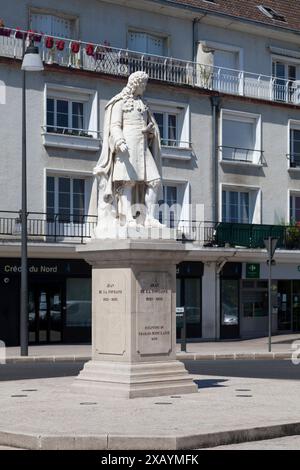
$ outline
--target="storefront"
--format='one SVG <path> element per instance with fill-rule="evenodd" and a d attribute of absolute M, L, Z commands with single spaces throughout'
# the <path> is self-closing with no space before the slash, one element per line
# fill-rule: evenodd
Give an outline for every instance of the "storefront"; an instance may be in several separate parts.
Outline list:
<path fill-rule="evenodd" d="M 91 339 L 91 267 L 83 261 L 72 260 L 30 259 L 28 263 L 29 273 L 29 344 L 80 343 L 89 343 Z M 20 290 L 20 259 L 12 258 L 8 259 L 1 258 L 0 263 L 0 340 L 4 341 L 7 346 L 19 346 Z M 202 337 L 202 286 L 203 264 L 198 262 L 180 263 L 177 268 L 177 306 L 185 308 L 187 323 L 187 339 L 193 341 Z M 180 338 L 181 328 L 180 318 L 177 318 L 177 337 Z"/>
<path fill-rule="evenodd" d="M 29 344 L 37 344 L 90 342 L 91 336 L 91 267 L 83 261 L 69 260 L 31 259 L 28 264 L 29 274 Z M 20 259 L 5 259 L 1 258 L 0 263 L 0 339 L 4 341 L 7 346 L 14 346 L 19 344 L 20 289 Z"/>
<path fill-rule="evenodd" d="M 220 277 L 220 293 L 221 319 L 220 338 L 247 338 L 263 336 L 268 334 L 268 267 L 266 263 L 250 263 L 226 263 Z M 272 268 L 272 334 L 283 332 L 300 332 L 300 265 L 293 263 L 281 263 L 277 262 Z"/>

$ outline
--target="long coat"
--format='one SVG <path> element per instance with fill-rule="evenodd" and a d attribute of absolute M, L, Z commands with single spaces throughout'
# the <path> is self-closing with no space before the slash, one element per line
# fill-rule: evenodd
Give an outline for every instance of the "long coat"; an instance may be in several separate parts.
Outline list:
<path fill-rule="evenodd" d="M 98 163 L 94 170 L 94 174 L 105 177 L 106 185 L 101 184 L 103 201 L 107 203 L 113 203 L 114 199 L 113 190 L 113 182 L 120 181 L 129 181 L 138 182 L 142 181 L 149 182 L 155 179 L 161 178 L 161 150 L 159 130 L 155 120 L 147 105 L 141 98 L 131 99 L 125 102 L 121 94 L 115 97 L 106 105 L 104 123 L 103 142 L 102 151 Z M 154 125 L 153 134 L 143 134 L 141 129 L 151 122 Z M 118 147 L 122 142 L 126 142 L 130 150 L 123 154 L 118 151 Z"/>

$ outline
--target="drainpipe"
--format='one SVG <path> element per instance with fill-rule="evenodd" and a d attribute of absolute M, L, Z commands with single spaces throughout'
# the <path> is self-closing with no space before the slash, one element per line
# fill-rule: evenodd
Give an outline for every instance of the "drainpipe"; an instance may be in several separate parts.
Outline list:
<path fill-rule="evenodd" d="M 212 111 L 212 148 L 211 171 L 211 183 L 212 192 L 211 190 L 212 210 L 212 222 L 217 223 L 219 218 L 219 189 L 218 164 L 219 166 L 218 157 L 218 146 L 219 138 L 218 140 L 219 128 L 218 124 L 219 118 L 219 113 L 221 105 L 221 99 L 217 96 L 211 97 Z"/>
<path fill-rule="evenodd" d="M 196 62 L 197 58 L 197 51 L 196 42 L 198 37 L 197 26 L 200 20 L 196 18 L 194 18 L 193 23 L 193 62 Z"/>

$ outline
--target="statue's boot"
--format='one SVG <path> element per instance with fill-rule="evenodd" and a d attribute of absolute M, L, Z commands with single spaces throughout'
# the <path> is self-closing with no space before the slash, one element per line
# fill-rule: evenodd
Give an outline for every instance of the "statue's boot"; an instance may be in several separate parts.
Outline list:
<path fill-rule="evenodd" d="M 145 227 L 162 228 L 166 227 L 164 226 L 166 225 L 161 224 L 157 218 L 155 216 L 155 210 L 157 201 L 158 193 L 158 188 L 157 186 L 153 187 L 152 186 L 148 186 L 146 190 L 145 196 L 146 216 L 145 223 Z"/>
<path fill-rule="evenodd" d="M 136 222 L 132 214 L 132 189 L 131 185 L 127 185 L 123 187 L 122 193 L 119 197 L 120 211 L 126 218 L 126 226 L 132 227 L 136 227 Z"/>

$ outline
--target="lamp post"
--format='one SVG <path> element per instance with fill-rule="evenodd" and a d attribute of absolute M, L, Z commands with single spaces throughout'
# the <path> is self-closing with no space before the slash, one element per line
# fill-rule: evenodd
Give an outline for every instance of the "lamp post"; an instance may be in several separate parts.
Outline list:
<path fill-rule="evenodd" d="M 278 242 L 278 238 L 272 237 L 270 236 L 266 239 L 264 239 L 265 246 L 267 250 L 268 256 L 268 262 L 267 260 L 269 270 L 268 277 L 268 351 L 271 352 L 272 346 L 272 266 L 273 258 Z"/>
<path fill-rule="evenodd" d="M 26 72 L 42 71 L 44 69 L 42 61 L 40 56 L 38 47 L 34 46 L 33 39 L 25 51 L 25 33 L 23 33 L 23 59 L 21 68 L 23 72 L 22 82 L 22 180 L 21 184 L 22 188 L 21 219 L 21 274 L 20 323 L 20 334 L 21 356 L 28 356 L 28 267 L 27 244 L 27 167 L 26 144 Z"/>

